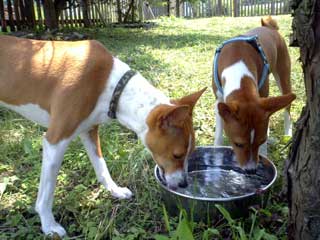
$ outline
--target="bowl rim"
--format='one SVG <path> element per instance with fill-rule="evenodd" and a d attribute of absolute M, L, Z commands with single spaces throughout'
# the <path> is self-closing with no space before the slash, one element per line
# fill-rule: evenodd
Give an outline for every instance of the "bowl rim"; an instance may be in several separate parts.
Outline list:
<path fill-rule="evenodd" d="M 239 196 L 234 197 L 222 198 L 216 198 L 200 197 L 196 197 L 181 193 L 175 191 L 171 189 L 164 185 L 158 177 L 157 174 L 157 170 L 159 169 L 159 165 L 158 167 L 157 163 L 154 169 L 154 175 L 157 182 L 162 188 L 171 193 L 188 199 L 204 201 L 217 202 L 225 202 L 243 199 L 246 198 L 257 195 L 261 195 L 254 192 L 250 193 Z M 262 194 L 273 185 L 273 184 L 277 178 L 278 172 L 277 174 L 277 169 L 273 162 L 266 156 L 264 154 L 260 154 L 258 155 L 264 158 L 265 158 L 272 167 L 274 171 L 274 176 L 270 183 L 264 187 L 260 189 L 262 193 Z M 230 146 L 217 146 L 207 145 L 205 146 L 197 146 L 196 149 L 201 148 L 225 148 L 232 149 L 232 147 Z"/>

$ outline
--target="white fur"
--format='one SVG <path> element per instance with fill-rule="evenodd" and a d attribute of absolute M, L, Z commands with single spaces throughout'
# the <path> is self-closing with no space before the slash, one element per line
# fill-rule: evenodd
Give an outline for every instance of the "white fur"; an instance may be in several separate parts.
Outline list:
<path fill-rule="evenodd" d="M 127 188 L 123 188 L 118 186 L 112 179 L 108 169 L 104 158 L 98 156 L 96 152 L 96 146 L 92 141 L 88 133 L 81 133 L 80 137 L 89 157 L 95 171 L 98 180 L 107 190 L 111 192 L 112 196 L 113 196 L 120 199 L 124 199 L 129 198 L 132 196 L 132 192 Z"/>
<path fill-rule="evenodd" d="M 248 161 L 246 165 L 243 166 L 243 169 L 248 170 L 255 170 L 257 166 L 257 164 L 252 158 L 252 156 L 249 161 Z"/>
<path fill-rule="evenodd" d="M 284 134 L 288 136 L 292 136 L 292 123 L 291 118 L 289 113 L 286 108 L 284 114 Z M 279 88 L 282 94 L 284 94 L 281 86 L 280 81 L 281 80 L 279 76 L 276 72 L 272 72 L 273 75 L 276 81 L 277 85 Z"/>
<path fill-rule="evenodd" d="M 285 135 L 290 136 L 292 136 L 292 123 L 290 115 L 287 110 L 285 110 L 284 115 L 284 127 Z"/>
<path fill-rule="evenodd" d="M 186 174 L 188 171 L 188 160 L 187 162 L 190 153 L 191 153 L 192 146 L 193 142 L 192 144 L 192 137 L 190 133 L 188 144 L 187 153 L 184 160 L 184 170 Z"/>
<path fill-rule="evenodd" d="M 169 187 L 178 187 L 178 186 L 181 181 L 181 180 L 185 178 L 185 172 L 182 170 L 178 170 L 170 174 L 165 174 L 165 178 L 166 182 L 167 183 Z"/>
<path fill-rule="evenodd" d="M 250 152 L 250 158 L 246 165 L 243 168 L 247 170 L 252 170 L 256 169 L 256 165 L 257 165 L 253 158 L 253 154 L 251 150 Z M 250 143 L 253 144 L 254 142 L 255 134 L 255 130 L 251 130 L 250 135 Z"/>
<path fill-rule="evenodd" d="M 43 144 L 43 156 L 42 165 L 38 195 L 36 203 L 36 210 L 40 217 L 43 232 L 48 235 L 55 233 L 59 234 L 59 236 L 63 236 L 67 233 L 62 226 L 55 221 L 52 211 L 53 199 L 54 192 L 56 184 L 57 177 L 63 158 L 64 153 L 71 139 L 63 140 L 56 144 L 50 144 L 44 137 Z"/>
<path fill-rule="evenodd" d="M 255 131 L 256 130 L 251 130 L 250 137 L 250 143 L 253 144 L 254 143 Z"/>
<path fill-rule="evenodd" d="M 0 101 L 0 106 L 3 106 L 16 112 L 28 119 L 35 122 L 40 125 L 46 127 L 48 127 L 50 117 L 47 111 L 43 109 L 38 105 L 37 104 L 33 104 L 15 105 L 6 104 L 6 103 Z"/>
<path fill-rule="evenodd" d="M 240 89 L 241 83 L 241 81 L 244 76 L 247 76 L 254 80 L 253 74 L 250 72 L 248 68 L 242 60 L 241 60 L 224 69 L 221 75 L 221 78 L 224 79 L 225 83 L 223 90 L 224 92 L 224 101 L 226 101 L 227 96 L 232 92 L 238 89 Z"/>
<path fill-rule="evenodd" d="M 214 144 L 215 146 L 219 146 L 223 145 L 223 122 L 222 118 L 219 113 L 218 109 L 218 105 L 220 101 L 219 99 L 218 99 L 215 105 L 215 110 L 216 124 L 215 135 Z"/>
<path fill-rule="evenodd" d="M 137 133 L 140 138 L 145 146 L 148 147 L 145 143 L 145 135 L 148 131 L 148 127 L 146 123 L 146 119 L 153 108 L 160 104 L 164 104 L 171 105 L 170 99 L 166 96 L 160 91 L 151 85 L 143 76 L 138 73 L 129 81 L 127 85 L 124 89 L 122 94 L 119 100 L 117 111 L 117 118 L 120 123 L 130 129 Z"/>

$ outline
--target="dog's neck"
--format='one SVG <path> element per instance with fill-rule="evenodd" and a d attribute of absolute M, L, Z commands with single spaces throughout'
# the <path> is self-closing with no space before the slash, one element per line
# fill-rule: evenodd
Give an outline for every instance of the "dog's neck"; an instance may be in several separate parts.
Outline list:
<path fill-rule="evenodd" d="M 170 104 L 170 99 L 167 97 L 160 91 L 151 85 L 142 75 L 138 73 L 131 78 L 123 90 L 119 100 L 116 112 L 116 117 L 119 122 L 126 127 L 130 129 L 136 133 L 144 143 L 144 136 L 148 129 L 147 125 L 146 120 L 149 114 L 157 105 L 162 104 Z M 112 93 L 116 85 L 121 77 L 130 69 L 128 65 L 116 58 L 114 58 L 113 68 L 109 79 L 107 88 L 110 96 L 110 92 Z"/>

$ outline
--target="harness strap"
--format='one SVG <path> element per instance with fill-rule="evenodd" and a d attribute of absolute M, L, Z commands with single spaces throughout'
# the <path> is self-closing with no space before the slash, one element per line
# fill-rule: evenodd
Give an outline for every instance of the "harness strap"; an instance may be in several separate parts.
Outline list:
<path fill-rule="evenodd" d="M 256 36 L 241 36 L 234 38 L 228 40 L 224 42 L 216 49 L 213 64 L 213 75 L 215 84 L 219 92 L 223 95 L 223 90 L 218 74 L 218 61 L 222 48 L 226 45 L 230 43 L 241 41 L 244 41 L 249 43 L 254 47 L 256 48 L 260 55 L 263 61 L 264 66 L 263 69 L 260 81 L 258 83 L 258 89 L 260 90 L 264 84 L 267 78 L 268 73 L 269 75 L 270 66 L 269 64 L 266 56 L 259 41 L 258 36 L 254 35 Z"/>

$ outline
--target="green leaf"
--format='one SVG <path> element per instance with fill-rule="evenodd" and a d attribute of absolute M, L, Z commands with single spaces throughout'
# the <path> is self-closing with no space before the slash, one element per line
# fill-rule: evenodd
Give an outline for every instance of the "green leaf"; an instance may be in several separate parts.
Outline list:
<path fill-rule="evenodd" d="M 247 238 L 246 234 L 244 230 L 241 226 L 237 226 L 236 228 L 240 236 L 240 239 L 243 240 L 247 240 Z"/>
<path fill-rule="evenodd" d="M 272 215 L 272 213 L 267 209 L 260 209 L 259 212 L 267 216 L 267 217 L 271 217 Z"/>
<path fill-rule="evenodd" d="M 88 238 L 90 239 L 94 239 L 97 234 L 98 230 L 97 227 L 90 227 L 89 229 Z"/>
<path fill-rule="evenodd" d="M 207 240 L 211 239 L 211 236 L 214 235 L 218 236 L 220 233 L 217 229 L 214 229 L 210 228 L 206 230 L 205 230 L 202 237 L 202 240 Z"/>
<path fill-rule="evenodd" d="M 217 204 L 215 204 L 215 206 L 220 212 L 223 216 L 228 222 L 230 226 L 234 225 L 234 221 L 231 216 L 229 212 L 221 205 Z"/>
<path fill-rule="evenodd" d="M 154 238 L 156 240 L 170 240 L 170 238 L 166 236 L 162 235 L 155 235 Z"/>
<path fill-rule="evenodd" d="M 262 239 L 267 240 L 277 240 L 278 238 L 274 235 L 264 232 L 264 234 L 262 238 Z"/>
<path fill-rule="evenodd" d="M 253 232 L 254 240 L 258 240 L 262 239 L 263 235 L 264 237 L 265 231 L 264 229 L 256 228 L 255 228 Z"/>
<path fill-rule="evenodd" d="M 30 155 L 32 155 L 33 151 L 33 149 L 32 142 L 28 139 L 25 138 L 23 141 L 23 146 L 24 152 Z"/>
<path fill-rule="evenodd" d="M 180 240 L 194 240 L 194 238 L 189 225 L 186 219 L 184 218 L 180 221 L 178 226 L 176 232 L 175 236 Z"/>
<path fill-rule="evenodd" d="M 163 208 L 164 220 L 167 231 L 170 233 L 171 231 L 169 220 L 169 219 L 166 209 L 164 205 L 162 205 Z"/>

